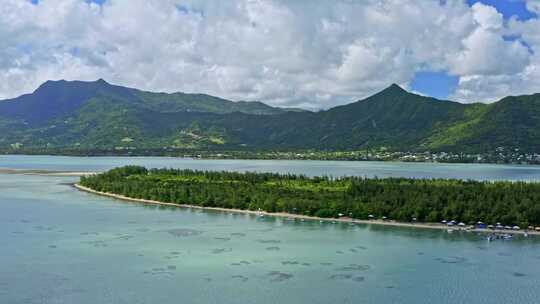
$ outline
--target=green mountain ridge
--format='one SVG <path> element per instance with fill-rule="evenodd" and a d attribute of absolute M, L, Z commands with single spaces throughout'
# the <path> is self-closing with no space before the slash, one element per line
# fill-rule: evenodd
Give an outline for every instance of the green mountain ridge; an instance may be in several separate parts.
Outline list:
<path fill-rule="evenodd" d="M 93 82 L 71 81 L 47 81 L 33 93 L 0 102 L 0 149 L 76 149 L 85 150 L 146 149 L 279 150 L 310 150 L 343 151 L 365 149 L 384 149 L 398 151 L 437 151 L 483 153 L 502 147 L 531 152 L 539 151 L 540 145 L 540 94 L 508 97 L 491 104 L 465 104 L 449 101 L 443 101 L 410 93 L 395 84 L 368 98 L 345 105 L 318 112 L 299 111 L 272 107 L 260 102 L 235 102 L 205 94 L 167 93 L 154 93 L 109 84 L 102 80 Z"/>

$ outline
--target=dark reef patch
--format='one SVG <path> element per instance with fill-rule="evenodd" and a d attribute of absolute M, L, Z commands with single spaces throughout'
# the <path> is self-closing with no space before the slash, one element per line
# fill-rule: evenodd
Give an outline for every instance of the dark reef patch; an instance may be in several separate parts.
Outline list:
<path fill-rule="evenodd" d="M 160 267 L 155 267 L 157 268 L 153 268 L 150 270 L 144 271 L 143 274 L 156 275 L 168 275 L 170 276 L 174 274 L 170 271 L 167 271 L 167 269 Z"/>
<path fill-rule="evenodd" d="M 234 236 L 239 236 L 242 237 L 247 235 L 245 233 L 241 233 L 237 232 L 238 233 L 232 233 L 229 235 Z"/>
<path fill-rule="evenodd" d="M 219 240 L 228 241 L 232 239 L 228 237 L 227 237 L 214 237 L 215 240 Z"/>
<path fill-rule="evenodd" d="M 293 276 L 292 274 L 280 272 L 281 271 L 272 271 L 268 273 L 267 276 L 271 282 L 280 282 L 288 280 L 292 278 Z"/>
<path fill-rule="evenodd" d="M 234 276 L 230 276 L 234 279 L 240 280 L 241 282 L 245 282 L 249 280 L 249 278 L 245 276 L 241 275 L 232 275 Z"/>
<path fill-rule="evenodd" d="M 132 235 L 124 235 L 120 236 L 114 239 L 125 240 L 129 240 L 135 237 Z"/>
<path fill-rule="evenodd" d="M 451 257 L 437 258 L 436 259 L 436 260 L 442 263 L 449 264 L 458 264 L 466 262 L 467 260 L 466 258 L 457 256 L 449 256 Z"/>
<path fill-rule="evenodd" d="M 365 279 L 365 277 L 361 276 L 355 276 L 351 274 L 334 274 L 329 277 L 330 280 L 351 280 L 355 282 L 363 282 Z"/>
<path fill-rule="evenodd" d="M 354 276 L 351 274 L 334 274 L 329 277 L 329 279 L 334 280 L 341 280 L 346 279 L 350 279 Z"/>
<path fill-rule="evenodd" d="M 212 254 L 219 254 L 229 252 L 233 251 L 232 250 L 232 248 L 216 248 L 211 251 Z"/>
<path fill-rule="evenodd" d="M 282 242 L 279 240 L 257 240 L 257 242 L 265 244 L 278 244 Z"/>
<path fill-rule="evenodd" d="M 199 230 L 190 229 L 182 228 L 176 228 L 178 229 L 174 229 L 166 230 L 166 232 L 176 237 L 185 237 L 196 236 L 202 234 L 203 232 Z"/>
<path fill-rule="evenodd" d="M 348 266 L 341 267 L 334 269 L 337 271 L 365 271 L 370 269 L 371 267 L 368 265 L 353 264 L 349 264 Z"/>

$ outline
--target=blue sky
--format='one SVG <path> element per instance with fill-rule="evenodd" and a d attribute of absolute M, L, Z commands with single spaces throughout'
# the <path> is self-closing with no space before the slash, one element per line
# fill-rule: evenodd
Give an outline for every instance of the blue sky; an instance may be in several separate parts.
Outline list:
<path fill-rule="evenodd" d="M 467 3 L 471 6 L 477 2 L 496 7 L 499 12 L 502 13 L 505 19 L 512 18 L 510 17 L 515 16 L 521 20 L 525 20 L 538 17 L 534 13 L 527 10 L 526 3 L 524 0 L 467 0 Z"/>
<path fill-rule="evenodd" d="M 459 80 L 458 76 L 450 75 L 445 71 L 423 71 L 421 72 L 417 72 L 411 84 L 411 89 L 426 95 L 441 99 L 445 99 L 452 95 L 456 88 Z M 478 2 L 495 7 L 498 12 L 502 14 L 505 20 L 512 18 L 516 18 L 522 21 L 538 18 L 536 14 L 527 10 L 526 2 L 523 0 L 467 0 L 467 3 L 471 6 Z M 505 37 L 508 39 L 515 39 L 515 37 Z"/>
<path fill-rule="evenodd" d="M 445 72 L 417 72 L 414 79 L 411 84 L 411 88 L 415 91 L 419 92 L 425 95 L 431 96 L 440 99 L 445 99 L 453 93 L 457 86 L 459 78 L 456 76 L 449 75 Z"/>

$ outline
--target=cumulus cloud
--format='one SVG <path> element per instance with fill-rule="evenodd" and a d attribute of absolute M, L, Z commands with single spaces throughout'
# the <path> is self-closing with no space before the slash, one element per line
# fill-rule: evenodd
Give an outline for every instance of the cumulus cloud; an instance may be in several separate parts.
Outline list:
<path fill-rule="evenodd" d="M 489 75 L 512 74 L 520 72 L 528 65 L 530 56 L 528 48 L 518 41 L 505 41 L 501 35 L 484 28 L 478 28 L 462 41 L 463 46 L 463 50 L 459 52 L 452 58 L 450 58 L 450 71 L 458 75 Z"/>
<path fill-rule="evenodd" d="M 417 71 L 444 70 L 461 78 L 453 98 L 462 101 L 491 101 L 505 95 L 540 91 L 537 80 L 540 68 L 540 35 L 538 19 L 523 21 L 515 19 L 505 20 L 495 8 L 479 3 L 471 7 L 461 0 L 410 1 L 406 0 L 323 1 L 249 0 L 223 1 L 168 0 L 107 0 L 101 5 L 82 0 L 42 0 L 36 5 L 24 0 L 5 0 L 0 8 L 0 98 L 12 97 L 31 91 L 47 79 L 76 79 L 91 80 L 102 78 L 114 83 L 155 91 L 202 92 L 236 100 L 260 100 L 273 105 L 325 108 L 359 99 L 380 90 L 394 82 L 408 87 Z M 530 10 L 538 10 L 538 0 L 532 0 L 527 3 Z"/>
<path fill-rule="evenodd" d="M 504 96 L 511 95 L 531 94 L 540 92 L 540 19 L 530 19 L 522 22 L 513 17 L 508 21 L 507 25 L 497 26 L 495 31 L 491 32 L 492 37 L 487 42 L 479 43 L 478 47 L 473 47 L 477 52 L 484 50 L 485 54 L 470 62 L 485 63 L 484 65 L 478 65 L 476 71 L 468 65 L 471 71 L 462 71 L 457 90 L 452 97 L 457 100 L 468 102 L 492 102 Z M 540 0 L 532 0 L 527 3 L 530 10 L 535 11 L 533 7 L 540 4 Z"/>
<path fill-rule="evenodd" d="M 540 0 L 528 0 L 526 4 L 528 10 L 537 14 L 540 14 Z"/>

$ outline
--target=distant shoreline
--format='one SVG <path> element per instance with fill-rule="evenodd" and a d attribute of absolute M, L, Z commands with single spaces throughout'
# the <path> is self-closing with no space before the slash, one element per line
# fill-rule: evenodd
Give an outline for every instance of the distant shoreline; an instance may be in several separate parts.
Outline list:
<path fill-rule="evenodd" d="M 449 159 L 435 158 L 430 158 L 426 159 L 421 157 L 424 153 L 414 153 L 410 155 L 395 157 L 360 157 L 352 155 L 342 156 L 332 155 L 342 153 L 353 153 L 349 151 L 340 151 L 328 152 L 316 151 L 314 156 L 311 152 L 293 151 L 286 151 L 272 153 L 264 151 L 216 151 L 208 152 L 202 151 L 194 152 L 190 151 L 186 152 L 179 151 L 175 152 L 152 151 L 147 153 L 135 151 L 131 151 L 128 153 L 121 153 L 117 151 L 96 151 L 92 152 L 78 151 L 79 152 L 67 151 L 48 152 L 44 151 L 27 151 L 23 152 L 11 151 L 4 151 L 0 149 L 0 155 L 41 156 L 87 157 L 162 157 L 181 158 L 199 160 L 273 160 L 296 161 L 312 161 L 377 162 L 417 163 L 450 164 L 474 164 L 497 165 L 513 165 L 540 166 L 540 160 L 536 161 L 522 161 L 506 159 L 495 159 L 478 161 L 478 156 L 485 158 L 490 158 L 483 154 L 471 154 L 471 158 L 453 158 Z M 393 152 L 403 154 L 406 152 Z M 325 155 L 317 155 L 321 153 Z"/>
<path fill-rule="evenodd" d="M 27 169 L 18 169 L 0 168 L 0 174 L 18 174 L 29 175 L 52 176 L 81 176 L 97 174 L 97 172 L 70 171 L 59 171 L 49 170 Z"/>
<path fill-rule="evenodd" d="M 476 228 L 469 229 L 453 227 L 449 227 L 445 225 L 436 223 L 413 223 L 399 222 L 388 220 L 362 220 L 343 217 L 341 218 L 326 218 L 286 213 L 283 212 L 273 213 L 262 211 L 258 211 L 238 209 L 233 209 L 214 207 L 206 207 L 194 205 L 170 203 L 152 200 L 133 198 L 122 195 L 106 192 L 97 191 L 79 184 L 73 184 L 72 186 L 81 191 L 125 201 L 136 202 L 146 204 L 169 206 L 173 207 L 191 209 L 209 210 L 214 211 L 239 213 L 260 216 L 265 216 L 300 219 L 303 220 L 333 222 L 360 224 L 368 224 L 411 228 L 434 229 L 442 230 L 463 231 L 486 233 L 493 233 L 524 234 L 524 230 L 496 230 Z M 540 231 L 526 231 L 530 235 L 540 235 Z"/>

